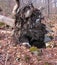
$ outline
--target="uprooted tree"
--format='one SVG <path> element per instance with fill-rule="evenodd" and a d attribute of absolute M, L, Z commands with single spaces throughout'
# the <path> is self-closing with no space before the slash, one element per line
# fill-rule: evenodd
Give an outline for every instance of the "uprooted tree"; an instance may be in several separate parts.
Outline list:
<path fill-rule="evenodd" d="M 28 4 L 30 5 L 26 5 L 26 6 L 19 9 L 15 15 L 15 25 L 14 30 L 13 37 L 16 41 L 16 43 L 23 44 L 24 43 L 28 44 L 28 42 L 31 46 L 35 46 L 39 48 L 45 48 L 46 47 L 44 41 L 45 35 L 47 32 L 46 30 L 46 26 L 42 23 L 41 24 L 41 20 L 44 18 L 42 18 L 42 14 L 41 14 L 40 10 L 39 10 L 35 8 L 34 8 L 33 4 Z"/>

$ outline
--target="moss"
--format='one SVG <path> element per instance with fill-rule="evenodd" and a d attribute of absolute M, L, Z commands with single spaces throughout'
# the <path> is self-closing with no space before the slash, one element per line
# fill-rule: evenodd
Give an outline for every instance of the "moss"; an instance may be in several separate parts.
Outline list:
<path fill-rule="evenodd" d="M 30 50 L 31 52 L 38 51 L 38 48 L 33 46 L 33 47 L 30 48 Z"/>
<path fill-rule="evenodd" d="M 43 55 L 42 50 L 37 48 L 38 47 L 31 47 L 30 50 L 32 53 L 38 56 L 39 56 Z"/>
<path fill-rule="evenodd" d="M 0 22 L 0 27 L 6 24 Z"/>

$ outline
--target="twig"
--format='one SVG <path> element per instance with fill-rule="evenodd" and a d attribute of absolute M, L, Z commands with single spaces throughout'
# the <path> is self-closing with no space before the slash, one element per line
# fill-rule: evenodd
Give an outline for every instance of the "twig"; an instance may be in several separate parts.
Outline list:
<path fill-rule="evenodd" d="M 7 53 L 5 61 L 5 65 L 7 65 L 8 53 Z"/>

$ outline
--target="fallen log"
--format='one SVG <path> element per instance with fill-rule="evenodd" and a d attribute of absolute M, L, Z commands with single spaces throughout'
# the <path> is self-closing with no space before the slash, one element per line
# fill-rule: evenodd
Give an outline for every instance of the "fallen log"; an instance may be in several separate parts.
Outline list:
<path fill-rule="evenodd" d="M 0 16 L 0 22 L 4 23 L 12 27 L 14 27 L 14 19 L 1 15 Z"/>

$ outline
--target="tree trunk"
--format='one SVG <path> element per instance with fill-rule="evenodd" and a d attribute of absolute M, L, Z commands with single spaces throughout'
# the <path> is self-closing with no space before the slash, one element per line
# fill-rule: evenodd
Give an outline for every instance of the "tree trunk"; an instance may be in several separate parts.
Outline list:
<path fill-rule="evenodd" d="M 0 15 L 0 22 L 4 23 L 12 27 L 14 27 L 14 19 L 12 19 L 8 17 Z"/>

